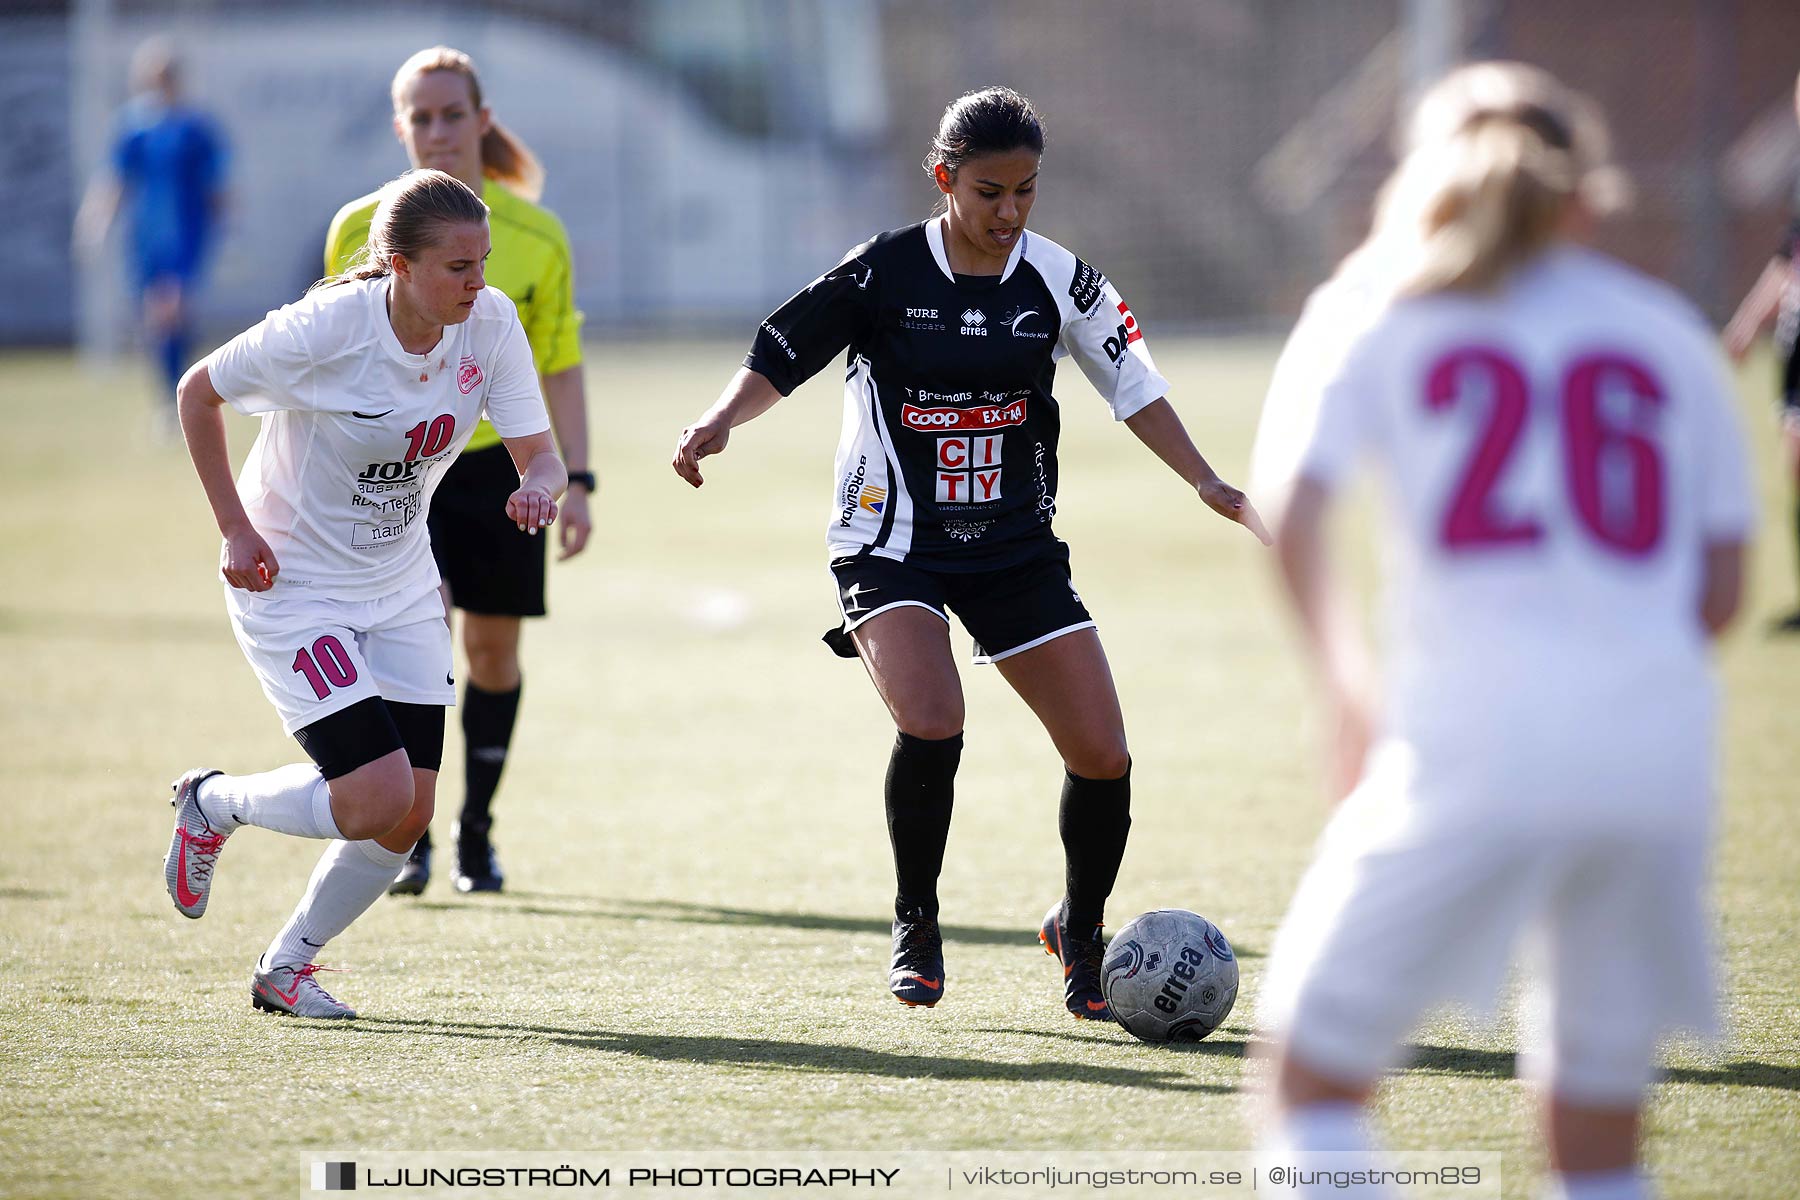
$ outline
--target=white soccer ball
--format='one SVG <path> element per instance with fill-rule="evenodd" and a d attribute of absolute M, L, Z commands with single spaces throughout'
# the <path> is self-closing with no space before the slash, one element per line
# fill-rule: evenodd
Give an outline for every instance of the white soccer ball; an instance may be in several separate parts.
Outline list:
<path fill-rule="evenodd" d="M 1159 909 L 1140 915 L 1122 927 L 1109 943 L 1103 962 L 1102 990 L 1116 1020 L 1135 1037 L 1150 1043 L 1199 1041 L 1219 1026 L 1234 1007 L 1239 984 L 1239 967 L 1230 945 L 1218 928 L 1199 914 L 1179 909 Z"/>

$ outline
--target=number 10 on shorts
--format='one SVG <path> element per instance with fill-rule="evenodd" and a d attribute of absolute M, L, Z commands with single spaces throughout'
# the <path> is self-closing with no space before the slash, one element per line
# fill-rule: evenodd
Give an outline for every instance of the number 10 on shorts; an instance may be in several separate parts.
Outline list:
<path fill-rule="evenodd" d="M 936 497 L 937 503 L 975 504 L 988 503 L 1000 499 L 1002 435 L 972 436 L 938 438 L 937 453 Z"/>
<path fill-rule="evenodd" d="M 297 651 L 292 667 L 293 672 L 303 676 L 319 700 L 327 699 L 332 688 L 344 688 L 356 682 L 357 674 L 354 661 L 336 636 L 326 635 L 317 639 L 308 651 L 305 647 Z"/>

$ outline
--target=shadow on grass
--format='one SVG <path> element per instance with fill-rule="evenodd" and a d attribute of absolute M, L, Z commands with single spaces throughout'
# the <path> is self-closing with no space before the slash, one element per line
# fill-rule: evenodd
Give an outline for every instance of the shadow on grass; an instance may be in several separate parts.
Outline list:
<path fill-rule="evenodd" d="M 853 1074 L 912 1079 L 972 1080 L 1010 1083 L 1065 1082 L 1199 1094 L 1231 1094 L 1235 1088 L 1192 1080 L 1178 1072 L 1063 1062 L 1011 1063 L 978 1059 L 892 1053 L 860 1046 L 721 1036 L 681 1036 L 570 1029 L 539 1025 L 388 1018 L 363 1018 L 345 1027 L 359 1033 L 397 1033 L 494 1041 L 517 1041 L 520 1035 L 539 1035 L 549 1043 L 574 1049 L 601 1051 L 672 1063 L 739 1066 L 759 1070 Z"/>
<path fill-rule="evenodd" d="M 1791 1091 L 1800 1090 L 1800 1067 L 1749 1060 L 1737 1060 L 1714 1067 L 1678 1067 L 1665 1070 L 1658 1077 L 1665 1082 L 1725 1086 L 1758 1087 Z M 1409 1048 L 1409 1070 L 1435 1074 L 1498 1078 L 1512 1078 L 1517 1070 L 1517 1055 L 1513 1052 L 1485 1050 L 1461 1047 L 1415 1045 Z"/>
<path fill-rule="evenodd" d="M 0 635 L 21 635 L 68 638 L 82 641 L 134 645 L 149 641 L 215 641 L 229 629 L 222 615 L 204 617 L 172 614 L 73 612 L 0 607 Z"/>
<path fill-rule="evenodd" d="M 44 901 L 61 898 L 62 893 L 53 891 L 20 886 L 0 886 L 0 900 L 21 900 Z"/>
<path fill-rule="evenodd" d="M 813 931 L 890 936 L 892 924 L 886 919 L 719 906 L 670 900 L 640 901 L 510 890 L 499 895 L 487 894 L 464 901 L 416 900 L 411 902 L 416 908 L 460 911 L 492 905 L 511 914 L 582 917 L 621 920 L 661 920 L 676 923 L 755 927 L 774 927 Z M 945 924 L 940 927 L 945 942 L 969 945 L 1003 946 L 1036 945 L 1037 926 L 1010 928 Z M 1237 958 L 1262 958 L 1260 952 L 1233 945 Z"/>
<path fill-rule="evenodd" d="M 1177 1054 L 1190 1054 L 1226 1058 L 1247 1058 L 1250 1042 L 1242 1038 L 1210 1037 L 1197 1042 L 1168 1043 L 1155 1047 L 1158 1052 L 1166 1051 Z M 1118 1039 L 1113 1035 L 1088 1035 L 1079 1033 L 1015 1028 L 983 1028 L 981 1032 L 1006 1035 L 1065 1040 L 1083 1044 L 1115 1043 Z"/>

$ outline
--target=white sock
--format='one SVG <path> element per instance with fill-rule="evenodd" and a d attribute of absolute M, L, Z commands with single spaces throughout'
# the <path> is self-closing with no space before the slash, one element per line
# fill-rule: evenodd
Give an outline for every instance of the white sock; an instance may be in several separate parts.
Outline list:
<path fill-rule="evenodd" d="M 1546 1194 L 1548 1200 L 1647 1200 L 1652 1194 L 1645 1177 L 1633 1167 L 1618 1170 L 1574 1173 L 1552 1173 L 1548 1182 Z"/>
<path fill-rule="evenodd" d="M 1353 1103 L 1336 1102 L 1304 1105 L 1281 1112 L 1259 1147 L 1263 1169 L 1276 1166 L 1308 1173 L 1373 1167 L 1374 1146 L 1363 1107 Z M 1364 1200 L 1391 1195 L 1385 1188 L 1363 1185 L 1346 1189 L 1308 1177 L 1306 1183 L 1291 1182 L 1287 1192 L 1296 1197 L 1355 1197 Z M 1305 1155 L 1352 1155 L 1356 1157 L 1308 1160 Z"/>
<path fill-rule="evenodd" d="M 1368 1152 L 1373 1148 L 1362 1105 L 1338 1102 L 1304 1105 L 1282 1111 L 1269 1138 L 1270 1149 L 1301 1153 L 1324 1152 Z"/>
<path fill-rule="evenodd" d="M 210 777 L 199 786 L 197 794 L 204 816 L 218 828 L 229 831 L 239 825 L 251 825 L 304 837 L 335 840 L 344 838 L 332 815 L 329 786 L 314 765 L 300 762 L 255 775 L 238 776 L 220 775 Z"/>
<path fill-rule="evenodd" d="M 325 850 L 308 883 L 307 890 L 288 921 L 263 956 L 262 967 L 297 966 L 313 962 L 320 948 L 346 929 L 387 891 L 409 854 L 387 850 L 373 840 L 351 841 L 336 840 Z"/>

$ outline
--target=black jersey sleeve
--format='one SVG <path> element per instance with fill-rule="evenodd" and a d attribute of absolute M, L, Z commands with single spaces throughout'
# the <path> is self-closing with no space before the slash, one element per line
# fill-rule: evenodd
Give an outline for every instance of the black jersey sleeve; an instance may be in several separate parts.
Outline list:
<path fill-rule="evenodd" d="M 849 345 L 866 342 L 873 327 L 877 284 L 875 268 L 866 260 L 873 241 L 852 251 L 841 263 L 784 303 L 763 322 L 743 365 L 769 379 L 784 396 L 820 370 Z"/>

